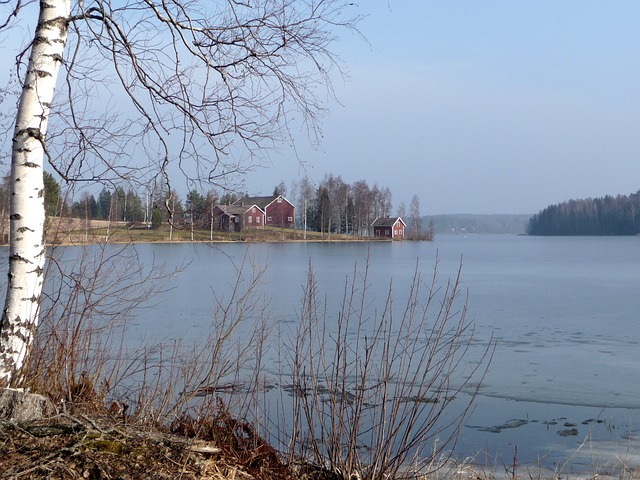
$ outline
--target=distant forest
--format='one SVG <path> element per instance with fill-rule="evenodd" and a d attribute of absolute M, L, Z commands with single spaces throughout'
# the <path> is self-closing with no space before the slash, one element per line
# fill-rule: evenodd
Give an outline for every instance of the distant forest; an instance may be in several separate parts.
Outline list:
<path fill-rule="evenodd" d="M 431 220 L 433 223 L 435 235 L 444 234 L 522 234 L 526 233 L 528 222 L 531 217 L 531 214 L 452 214 L 450 215 L 439 215 L 427 216 L 423 218 L 422 224 L 427 225 Z"/>
<path fill-rule="evenodd" d="M 549 206 L 531 218 L 528 225 L 527 232 L 531 235 L 635 235 L 640 233 L 640 191 L 629 195 L 607 196 L 602 198 L 575 200 L 571 200 L 555 205 Z"/>

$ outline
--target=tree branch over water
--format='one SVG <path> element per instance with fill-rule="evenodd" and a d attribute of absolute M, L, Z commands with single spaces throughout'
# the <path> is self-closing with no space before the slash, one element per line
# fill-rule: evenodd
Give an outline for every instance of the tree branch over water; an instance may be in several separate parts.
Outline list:
<path fill-rule="evenodd" d="M 125 3 L 94 0 L 71 4 L 71 0 L 44 0 L 38 6 L 16 2 L 2 4 L 3 31 L 38 13 L 38 24 L 27 49 L 19 45 L 13 86 L 22 87 L 18 111 L 3 112 L 4 124 L 15 125 L 12 144 L 11 260 L 7 298 L 0 328 L 0 379 L 9 384 L 22 365 L 37 324 L 44 269 L 42 178 L 44 159 L 65 181 L 146 182 L 156 179 L 165 184 L 168 195 L 165 206 L 170 211 L 173 174 L 182 176 L 187 182 L 224 182 L 227 175 L 244 171 L 278 143 L 288 139 L 291 126 L 306 125 L 313 137 L 319 133 L 319 121 L 324 111 L 323 96 L 332 96 L 332 74 L 344 74 L 332 50 L 337 29 L 355 29 L 357 16 L 351 15 L 352 5 L 341 0 L 297 1 L 260 0 L 251 2 L 182 0 L 168 3 L 151 0 L 135 0 Z M 27 63 L 23 54 L 27 51 L 31 52 Z M 64 74 L 58 82 L 59 68 Z"/>

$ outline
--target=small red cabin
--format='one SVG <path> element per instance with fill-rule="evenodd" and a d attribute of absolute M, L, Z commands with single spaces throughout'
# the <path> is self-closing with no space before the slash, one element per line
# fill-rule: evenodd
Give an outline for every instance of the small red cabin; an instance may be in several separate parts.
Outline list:
<path fill-rule="evenodd" d="M 406 224 L 400 217 L 379 217 L 372 223 L 373 235 L 376 239 L 377 238 L 404 239 L 404 235 Z"/>

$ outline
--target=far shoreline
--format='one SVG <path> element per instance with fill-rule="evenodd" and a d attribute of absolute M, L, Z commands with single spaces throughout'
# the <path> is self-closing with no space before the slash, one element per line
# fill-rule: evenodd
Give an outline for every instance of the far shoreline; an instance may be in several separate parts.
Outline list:
<path fill-rule="evenodd" d="M 47 247 L 88 245 L 93 244 L 142 244 L 159 243 L 163 244 L 180 243 L 300 243 L 308 242 L 321 243 L 341 243 L 411 241 L 428 241 L 432 239 L 425 235 L 416 238 L 407 237 L 396 239 L 339 233 L 329 233 L 278 227 L 263 227 L 250 229 L 240 232 L 233 232 L 205 229 L 192 229 L 187 226 L 175 226 L 164 224 L 158 228 L 122 222 L 111 222 L 104 220 L 88 220 L 76 218 L 49 217 L 45 231 L 45 243 Z M 9 235 L 8 230 L 0 232 L 0 244 L 8 245 Z"/>

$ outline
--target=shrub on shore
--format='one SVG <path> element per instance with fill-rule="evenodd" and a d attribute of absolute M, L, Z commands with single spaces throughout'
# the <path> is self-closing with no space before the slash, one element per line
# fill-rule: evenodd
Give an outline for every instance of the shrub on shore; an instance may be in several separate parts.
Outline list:
<path fill-rule="evenodd" d="M 101 447 L 116 455 L 142 455 L 129 437 L 114 440 L 105 433 L 120 431 L 161 432 L 186 438 L 181 453 L 166 454 L 170 461 L 191 470 L 190 460 L 175 455 L 192 454 L 185 446 L 208 441 L 255 478 L 302 478 L 378 479 L 397 478 L 411 470 L 414 477 L 447 462 L 441 461 L 455 441 L 490 359 L 492 346 L 490 342 L 476 359 L 469 356 L 474 331 L 466 318 L 466 307 L 460 291 L 460 276 L 440 287 L 436 268 L 426 284 L 416 266 L 413 284 L 402 300 L 389 286 L 388 296 L 372 310 L 367 266 L 356 268 L 344 285 L 344 294 L 339 312 L 328 312 L 311 265 L 299 312 L 297 328 L 290 332 L 282 358 L 288 358 L 287 367 L 281 373 L 281 400 L 289 402 L 277 418 L 266 418 L 263 353 L 271 341 L 276 322 L 259 288 L 264 269 L 254 269 L 246 282 L 240 273 L 230 298 L 216 302 L 209 336 L 196 345 L 147 346 L 128 352 L 123 342 L 127 334 L 126 318 L 152 295 L 167 275 L 154 268 L 146 270 L 135 262 L 135 249 L 123 248 L 116 254 L 104 246 L 86 250 L 84 256 L 50 262 L 55 288 L 43 306 L 43 322 L 24 377 L 24 387 L 48 394 L 72 429 L 82 430 L 85 437 L 100 433 Z M 86 446 L 76 436 L 68 438 L 73 452 Z M 21 448 L 14 441 L 12 454 Z"/>

